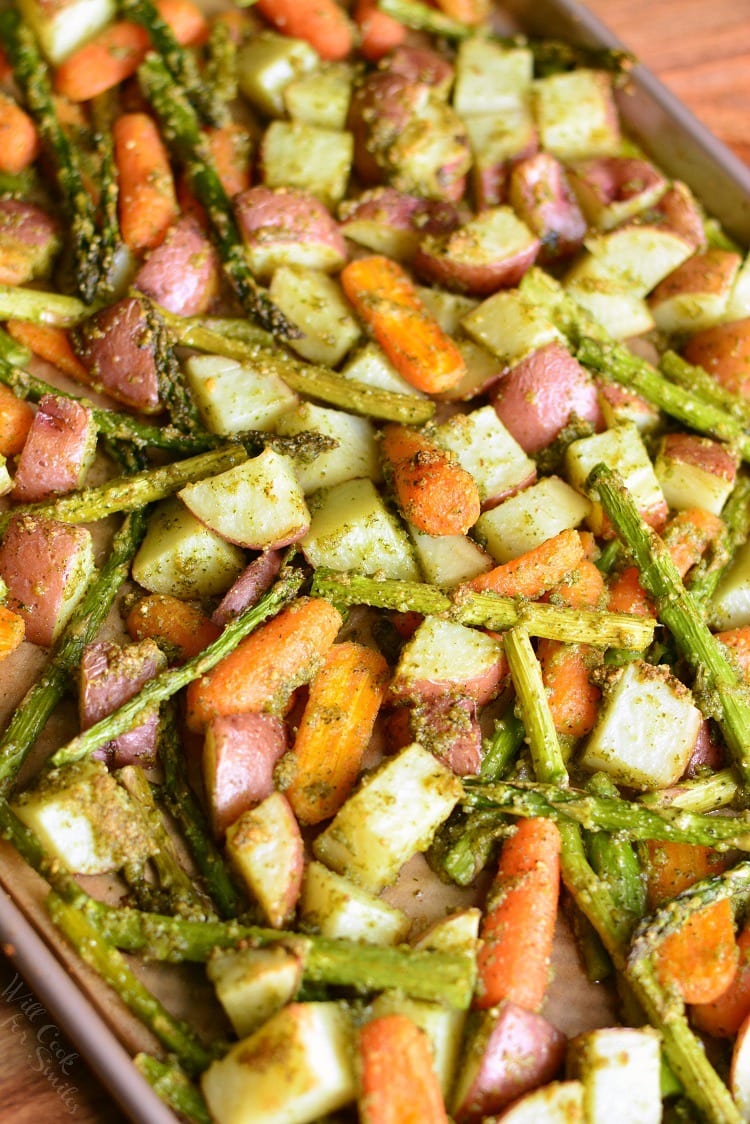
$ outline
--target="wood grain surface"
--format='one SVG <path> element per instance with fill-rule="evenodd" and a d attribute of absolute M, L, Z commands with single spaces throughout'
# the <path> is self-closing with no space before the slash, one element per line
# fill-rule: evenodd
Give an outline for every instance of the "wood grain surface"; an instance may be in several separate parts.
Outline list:
<path fill-rule="evenodd" d="M 750 0 L 614 0 L 589 0 L 588 5 L 688 106 L 696 116 L 745 161 L 750 165 Z M 23 997 L 27 996 L 10 963 L 0 956 L 0 1117 L 5 1124 L 36 1124 L 40 1120 L 57 1123 L 70 1117 L 84 1124 L 123 1124 L 124 1118 L 57 1026 L 45 1031 L 41 1043 L 38 1038 L 39 1029 L 47 1024 L 42 1012 L 25 1010 Z"/>

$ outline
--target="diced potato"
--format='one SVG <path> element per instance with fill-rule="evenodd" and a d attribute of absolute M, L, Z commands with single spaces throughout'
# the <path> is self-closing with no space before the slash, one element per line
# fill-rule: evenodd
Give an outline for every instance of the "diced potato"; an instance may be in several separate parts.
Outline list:
<path fill-rule="evenodd" d="M 303 928 L 330 938 L 340 938 L 382 945 L 393 945 L 404 941 L 410 927 L 410 920 L 405 913 L 318 862 L 312 861 L 306 867 L 300 904 L 300 920 Z"/>
<path fill-rule="evenodd" d="M 321 69 L 296 79 L 289 83 L 283 90 L 284 103 L 291 117 L 306 124 L 337 131 L 345 129 L 352 88 L 353 74 L 352 67 L 345 63 L 330 63 Z"/>
<path fill-rule="evenodd" d="M 303 337 L 289 340 L 290 346 L 300 355 L 311 362 L 335 367 L 360 337 L 361 331 L 338 282 L 320 271 L 299 266 L 282 266 L 275 271 L 270 288 L 271 299 L 290 321 L 301 329 Z"/>
<path fill-rule="evenodd" d="M 340 570 L 357 570 L 366 574 L 382 573 L 386 577 L 419 581 L 419 572 L 407 533 L 385 504 L 371 480 L 363 478 L 347 481 L 318 493 L 310 502 L 312 514 L 310 529 L 300 543 L 306 557 L 313 567 L 325 566 Z"/>
<path fill-rule="evenodd" d="M 494 354 L 482 345 L 469 338 L 459 337 L 454 340 L 464 362 L 466 372 L 456 384 L 448 390 L 441 393 L 440 397 L 447 401 L 459 401 L 470 400 L 485 391 L 500 375 L 502 368 L 500 362 Z"/>
<path fill-rule="evenodd" d="M 569 483 L 583 494 L 588 475 L 598 463 L 603 462 L 618 472 L 643 518 L 653 526 L 662 526 L 667 516 L 667 504 L 650 458 L 639 431 L 634 424 L 626 422 L 615 428 L 572 442 L 565 454 L 565 472 Z M 595 534 L 608 533 L 608 523 L 599 502 L 595 500 L 587 517 L 589 527 Z"/>
<path fill-rule="evenodd" d="M 52 64 L 56 65 L 113 20 L 117 14 L 116 0 L 57 0 L 56 4 L 41 0 L 18 0 L 18 7 L 24 19 L 33 30 L 45 55 Z"/>
<path fill-rule="evenodd" d="M 295 952 L 288 946 L 275 946 L 264 948 L 215 949 L 206 964 L 207 977 L 214 985 L 217 997 L 229 1019 L 237 1036 L 242 1038 L 252 1033 L 294 998 L 302 979 L 302 960 L 305 940 L 300 937 L 300 953 Z"/>
<path fill-rule="evenodd" d="M 519 95 L 515 103 L 509 102 L 501 114 L 487 113 L 466 115 L 463 119 L 468 134 L 473 157 L 472 177 L 476 196 L 481 205 L 497 205 L 505 200 L 510 167 L 515 160 L 535 152 L 538 147 L 538 137 L 531 106 L 530 98 L 525 95 Z"/>
<path fill-rule="evenodd" d="M 602 230 L 610 230 L 654 205 L 667 190 L 667 181 L 661 172 L 647 160 L 627 155 L 619 155 L 610 157 L 600 157 L 578 162 L 568 168 L 568 177 L 589 224 Z"/>
<path fill-rule="evenodd" d="M 738 458 L 726 445 L 694 434 L 676 433 L 668 435 L 662 440 L 654 464 L 654 470 L 670 509 L 681 510 L 698 507 L 719 515 L 734 486 L 738 467 Z"/>
<path fill-rule="evenodd" d="M 304 847 L 298 824 L 287 799 L 277 790 L 255 807 L 245 812 L 227 829 L 226 849 L 229 860 L 240 876 L 252 896 L 258 901 L 269 925 L 279 929 L 289 920 L 296 906 L 301 890 L 304 859 Z"/>
<path fill-rule="evenodd" d="M 608 232 L 592 234 L 585 239 L 585 246 L 598 261 L 604 272 L 620 280 L 638 296 L 644 297 L 693 253 L 694 247 L 686 238 L 666 227 L 632 224 Z"/>
<path fill-rule="evenodd" d="M 7 466 L 7 459 L 4 455 L 0 454 L 0 496 L 8 494 L 13 489 L 13 481 L 9 473 Z"/>
<path fill-rule="evenodd" d="M 218 1124 L 307 1124 L 343 1107 L 356 1097 L 356 1081 L 353 1066 L 352 1028 L 345 1007 L 337 1002 L 292 1003 L 271 1018 L 252 1035 L 239 1042 L 221 1059 L 212 1063 L 201 1077 L 201 1085 L 212 1119 Z"/>
<path fill-rule="evenodd" d="M 417 293 L 424 306 L 437 322 L 444 332 L 452 336 L 460 331 L 463 318 L 476 308 L 479 302 L 475 299 L 467 296 L 463 293 L 449 291 L 435 287 L 417 286 Z"/>
<path fill-rule="evenodd" d="M 621 142 L 617 110 L 614 102 L 610 75 L 603 71 L 578 68 L 572 71 L 554 74 L 538 80 L 533 85 L 535 112 L 542 147 L 565 161 L 616 153 Z"/>
<path fill-rule="evenodd" d="M 437 1003 L 412 998 L 399 991 L 388 990 L 379 994 L 372 1004 L 372 1018 L 395 1014 L 403 1014 L 425 1033 L 431 1046 L 433 1064 L 444 1098 L 448 1097 L 457 1069 L 461 1051 L 463 1032 L 466 1022 L 466 1012 Z"/>
<path fill-rule="evenodd" d="M 567 1066 L 570 1076 L 580 1078 L 583 1086 L 583 1107 L 586 1120 L 597 1121 L 606 1119 L 609 1124 L 659 1124 L 662 1118 L 662 1106 L 660 1082 L 661 1055 L 659 1034 L 650 1028 L 613 1027 L 597 1029 L 583 1034 L 572 1040 L 569 1046 Z"/>
<path fill-rule="evenodd" d="M 598 385 L 600 407 L 606 428 L 613 428 L 624 422 L 634 423 L 642 434 L 648 434 L 659 428 L 661 421 L 661 415 L 658 409 L 641 396 L 619 384 L 613 383 L 603 383 Z"/>
<path fill-rule="evenodd" d="M 590 513 L 592 505 L 587 499 L 558 476 L 548 476 L 481 515 L 475 526 L 477 536 L 498 563 L 510 561 L 564 530 L 577 528 Z"/>
<path fill-rule="evenodd" d="M 453 452 L 461 466 L 471 474 L 477 485 L 482 503 L 495 502 L 531 483 L 536 475 L 536 465 L 507 430 L 491 406 L 486 406 L 467 414 L 456 414 L 435 430 L 435 438 L 441 446 Z"/>
<path fill-rule="evenodd" d="M 683 334 L 697 332 L 722 321 L 741 263 L 741 255 L 727 251 L 714 249 L 691 256 L 661 281 L 650 297 L 649 304 L 658 328 L 668 334 Z"/>
<path fill-rule="evenodd" d="M 461 797 L 462 789 L 460 780 L 428 751 L 413 743 L 385 761 L 364 779 L 359 788 L 348 799 L 332 821 L 313 843 L 314 854 L 320 861 L 376 894 L 395 880 L 405 862 L 428 847 L 438 826 L 445 820 Z"/>
<path fill-rule="evenodd" d="M 133 561 L 132 574 L 135 581 L 151 592 L 169 594 L 185 600 L 213 596 L 225 592 L 238 577 L 245 565 L 245 556 L 238 547 L 229 543 L 205 526 L 175 497 L 159 503 L 151 516 L 145 537 Z"/>
<path fill-rule="evenodd" d="M 257 370 L 234 360 L 212 355 L 194 355 L 187 359 L 184 366 L 187 379 L 203 421 L 210 432 L 227 436 L 253 429 L 272 430 L 282 415 L 296 405 L 297 397 L 283 381 L 270 371 L 261 368 Z"/>
<path fill-rule="evenodd" d="M 310 192 L 329 208 L 334 208 L 344 197 L 350 176 L 353 153 L 353 139 L 351 133 L 339 130 L 326 129 L 298 121 L 275 121 L 266 130 L 261 143 L 261 159 L 264 183 L 270 187 L 290 186 Z"/>
<path fill-rule="evenodd" d="M 354 381 L 379 388 L 417 397 L 426 397 L 423 393 L 406 381 L 394 368 L 380 347 L 373 342 L 369 342 L 359 349 L 343 367 L 342 374 Z"/>
<path fill-rule="evenodd" d="M 102 874 L 117 870 L 127 863 L 145 861 L 152 850 L 148 827 L 126 789 L 118 783 L 103 762 L 89 758 L 42 774 L 38 782 L 15 798 L 13 809 L 18 817 L 38 838 L 47 855 L 68 870 L 82 874 Z"/>
<path fill-rule="evenodd" d="M 261 454 L 214 476 L 186 485 L 178 494 L 187 507 L 204 525 L 229 542 L 257 550 L 277 548 L 288 545 L 302 536 L 309 527 L 310 515 L 291 459 L 267 447 Z"/>
<path fill-rule="evenodd" d="M 590 254 L 583 254 L 565 277 L 564 284 L 566 289 L 581 307 L 586 311 L 615 339 L 627 339 L 644 334 L 654 328 L 655 322 L 648 304 L 630 284 L 628 279 L 613 276 L 597 257 Z"/>
<path fill-rule="evenodd" d="M 727 322 L 744 318 L 750 317 L 750 253 L 745 258 L 736 276 L 733 287 L 728 299 L 723 319 Z"/>
<path fill-rule="evenodd" d="M 702 722 L 702 714 L 694 704 L 690 692 L 665 669 L 637 660 L 627 664 L 614 685 L 605 695 L 596 723 L 580 758 L 580 764 L 585 770 L 605 772 L 618 783 L 640 790 L 659 789 L 675 783 L 684 773 Z"/>
<path fill-rule="evenodd" d="M 519 96 L 529 92 L 533 76 L 533 55 L 530 49 L 522 47 L 507 49 L 487 38 L 475 36 L 464 40 L 460 45 L 456 62 L 456 75 L 453 94 L 453 106 L 461 117 L 474 114 L 503 114 L 508 106 L 516 104 Z"/>
<path fill-rule="evenodd" d="M 281 117 L 285 114 L 284 91 L 290 82 L 318 69 L 320 61 L 316 51 L 305 41 L 269 32 L 265 32 L 251 37 L 240 50 L 237 61 L 239 86 L 244 96 L 266 116 Z"/>
<path fill-rule="evenodd" d="M 414 268 L 420 276 L 447 288 L 480 296 L 517 284 L 536 258 L 540 243 L 535 234 L 511 207 L 503 205 L 484 209 L 455 231 L 438 235 L 427 235 L 421 241 L 414 258 Z"/>
<path fill-rule="evenodd" d="M 496 693 L 505 671 L 502 643 L 494 637 L 479 630 L 434 616 L 426 616 L 402 650 L 391 683 L 391 693 L 394 698 L 413 700 L 443 694 L 447 691 L 459 691 L 476 699 L 480 704 L 485 703 Z"/>
<path fill-rule="evenodd" d="M 740 627 L 750 624 L 750 540 L 738 548 L 727 571 L 722 577 L 712 599 L 710 616 L 712 627 L 722 630 Z"/>
<path fill-rule="evenodd" d="M 521 293 L 514 289 L 495 293 L 463 318 L 462 326 L 469 335 L 490 350 L 507 366 L 513 366 L 531 352 L 554 341 L 563 342 L 562 335 L 542 311 Z"/>
<path fill-rule="evenodd" d="M 522 1097 L 510 1106 L 498 1120 L 504 1124 L 538 1124 L 542 1120 L 547 1124 L 586 1124 L 587 1120 L 593 1124 L 598 1118 L 585 1116 L 583 1105 L 583 1084 L 579 1081 L 571 1080 L 560 1082 L 552 1082 Z"/>
<path fill-rule="evenodd" d="M 380 479 L 381 471 L 374 426 L 369 419 L 338 410 L 304 402 L 280 419 L 277 429 L 278 434 L 292 435 L 308 431 L 317 432 L 338 442 L 336 448 L 319 454 L 312 461 L 306 462 L 300 458 L 293 458 L 296 475 L 304 492 L 309 493 L 324 487 L 330 487 L 358 477 L 366 477 L 376 481 Z"/>
<path fill-rule="evenodd" d="M 409 529 L 418 563 L 426 581 L 443 588 L 451 588 L 493 568 L 493 561 L 489 556 L 474 540 L 464 535 L 452 535 L 432 536 L 419 531 L 410 524 Z"/>

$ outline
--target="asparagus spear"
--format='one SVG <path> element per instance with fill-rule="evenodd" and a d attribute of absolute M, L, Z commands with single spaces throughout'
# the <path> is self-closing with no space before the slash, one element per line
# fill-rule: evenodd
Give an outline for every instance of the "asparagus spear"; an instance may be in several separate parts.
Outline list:
<path fill-rule="evenodd" d="M 161 123 L 164 135 L 187 170 L 192 190 L 206 210 L 225 270 L 246 312 L 272 333 L 287 338 L 298 338 L 299 330 L 292 325 L 257 284 L 250 271 L 243 249 L 241 236 L 234 217 L 230 201 L 221 183 L 194 110 L 183 89 L 176 85 L 168 68 L 158 56 L 151 54 L 139 68 L 139 81 Z"/>
<path fill-rule="evenodd" d="M 525 733 L 523 724 L 510 707 L 500 720 L 496 720 L 492 735 L 483 743 L 482 761 L 479 779 L 486 783 L 501 779 L 516 755 L 523 741 Z"/>
<path fill-rule="evenodd" d="M 666 350 L 659 360 L 659 369 L 667 378 L 732 415 L 746 428 L 750 422 L 750 407 L 743 397 L 726 389 L 702 367 L 689 363 L 672 350 Z"/>
<path fill-rule="evenodd" d="M 504 637 L 504 649 L 514 685 L 530 750 L 535 774 L 550 785 L 566 785 L 568 778 L 567 770 L 549 708 L 530 705 L 532 701 L 545 691 L 540 666 L 532 647 L 528 632 L 522 626 L 508 629 Z"/>
<path fill-rule="evenodd" d="M 465 588 L 446 593 L 434 586 L 423 583 L 371 577 L 349 572 L 337 573 L 322 567 L 316 570 L 313 581 L 313 591 L 340 606 L 362 604 L 399 611 L 414 611 L 424 615 L 443 615 L 459 623 L 501 630 L 523 625 L 531 635 L 602 647 L 610 646 L 643 650 L 653 641 L 654 622 L 648 618 L 637 618 L 632 615 L 564 608 L 546 603 L 517 600 L 488 592 L 474 592 Z"/>
<path fill-rule="evenodd" d="M 108 91 L 92 100 L 92 120 L 96 131 L 94 140 L 96 161 L 98 168 L 99 202 L 99 284 L 97 295 L 102 301 L 113 297 L 116 279 L 117 252 L 123 247 L 120 229 L 118 212 L 119 184 L 117 168 L 115 160 L 112 126 L 116 111 L 116 97 L 113 91 Z"/>
<path fill-rule="evenodd" d="M 179 667 L 169 668 L 147 683 L 141 691 L 128 702 L 60 748 L 52 757 L 52 764 L 57 766 L 78 760 L 132 727 L 141 712 L 170 698 L 189 683 L 210 671 L 222 658 L 230 653 L 244 637 L 277 612 L 297 594 L 304 577 L 303 572 L 289 566 L 282 569 L 279 579 L 258 603 L 233 620 L 216 640 L 203 651 Z"/>
<path fill-rule="evenodd" d="M 92 313 L 92 306 L 76 297 L 59 293 L 16 286 L 0 285 L 0 320 L 16 319 L 63 328 L 74 327 Z"/>
<path fill-rule="evenodd" d="M 450 17 L 418 0 L 378 0 L 378 9 L 410 28 L 451 39 L 459 40 L 464 39 L 473 34 L 472 28 L 468 25 Z"/>
<path fill-rule="evenodd" d="M 732 804 L 738 793 L 737 781 L 731 769 L 726 768 L 713 773 L 688 780 L 666 789 L 645 794 L 639 797 L 639 802 L 650 808 L 674 808 L 699 813 L 705 813 Z"/>
<path fill-rule="evenodd" d="M 21 366 L 25 366 L 32 360 L 32 352 L 22 344 L 18 342 L 3 329 L 0 329 L 0 360 L 4 365 Z"/>
<path fill-rule="evenodd" d="M 641 917 L 646 909 L 645 887 L 636 853 L 631 841 L 622 837 L 621 833 L 606 831 L 596 831 L 589 834 L 586 842 L 591 864 L 596 873 L 607 883 L 614 899 L 619 907 L 636 918 Z M 586 787 L 592 795 L 606 799 L 619 800 L 619 793 L 615 785 L 605 774 L 599 773 L 591 777 Z"/>
<path fill-rule="evenodd" d="M 11 718 L 0 740 L 0 797 L 8 794 L 25 759 L 68 686 L 70 678 L 79 665 L 84 647 L 93 639 L 107 614 L 122 583 L 129 575 L 131 561 L 145 530 L 145 514 L 137 510 L 127 517 L 114 537 L 109 556 L 72 615 L 41 675 L 29 689 Z"/>
<path fill-rule="evenodd" d="M 615 472 L 603 464 L 598 464 L 589 475 L 586 489 L 596 494 L 615 529 L 631 551 L 640 571 L 643 586 L 654 600 L 660 620 L 669 628 L 682 655 L 695 674 L 694 690 L 705 714 L 715 717 L 729 749 L 743 786 L 750 784 L 750 692 L 740 673 L 730 660 L 723 646 L 710 632 L 695 602 L 685 588 L 667 549 L 656 534 L 642 520 L 630 496 Z"/>
<path fill-rule="evenodd" d="M 238 96 L 237 47 L 227 24 L 221 21 L 215 21 L 212 25 L 209 35 L 205 73 L 205 82 L 225 105 L 235 100 Z"/>
<path fill-rule="evenodd" d="M 143 299 L 142 304 L 146 322 L 154 348 L 154 359 L 157 375 L 159 400 L 166 406 L 173 424 L 181 431 L 199 435 L 206 433 L 192 395 L 186 383 L 182 369 L 174 353 L 168 331 L 153 302 Z"/>
<path fill-rule="evenodd" d="M 211 1118 L 199 1088 L 192 1082 L 185 1072 L 172 1062 L 165 1062 L 141 1051 L 134 1058 L 135 1066 L 161 1099 L 180 1116 L 192 1124 L 212 1124 Z"/>

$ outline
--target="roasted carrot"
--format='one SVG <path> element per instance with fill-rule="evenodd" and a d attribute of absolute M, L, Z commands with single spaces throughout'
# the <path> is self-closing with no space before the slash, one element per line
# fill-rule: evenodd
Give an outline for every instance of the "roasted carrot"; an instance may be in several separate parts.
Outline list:
<path fill-rule="evenodd" d="M 554 822 L 542 817 L 519 821 L 514 834 L 503 845 L 496 875 L 489 893 L 480 934 L 481 942 L 478 958 L 478 981 L 473 1005 L 484 1010 L 507 999 L 529 1010 L 538 1010 L 545 997 L 559 895 L 560 865 L 560 834 Z"/>
<path fill-rule="evenodd" d="M 539 598 L 551 588 L 558 585 L 584 561 L 584 548 L 579 534 L 574 530 L 565 530 L 556 535 L 518 557 L 474 578 L 467 585 L 474 590 L 488 590 L 511 597 Z"/>
<path fill-rule="evenodd" d="M 135 73 L 150 47 L 149 33 L 138 24 L 127 21 L 118 21 L 111 24 L 66 58 L 57 69 L 55 76 L 55 90 L 75 102 L 86 101 L 114 87 Z M 178 41 L 183 45 L 198 43 L 206 34 L 207 22 L 202 12 L 191 0 L 158 0 L 157 7 L 161 16 L 171 27 Z"/>
<path fill-rule="evenodd" d="M 409 277 L 398 264 L 378 254 L 351 261 L 339 275 L 346 295 L 401 375 L 413 386 L 427 393 L 441 393 L 454 387 L 465 374 L 465 364 L 460 351 L 422 304 Z"/>
<path fill-rule="evenodd" d="M 200 732 L 211 718 L 222 715 L 282 710 L 295 688 L 314 677 L 343 622 L 340 614 L 330 602 L 319 598 L 300 598 L 244 640 L 208 674 L 192 683 L 187 691 L 187 721 L 190 729 Z"/>
<path fill-rule="evenodd" d="M 125 242 L 134 252 L 139 253 L 159 245 L 178 216 L 178 209 L 174 181 L 167 152 L 156 124 L 151 117 L 143 113 L 128 113 L 120 116 L 113 124 L 114 153 L 120 181 L 118 209 L 121 232 Z"/>
<path fill-rule="evenodd" d="M 736 970 L 738 954 L 731 903 L 726 899 L 710 904 L 690 915 L 678 929 L 660 942 L 655 953 L 655 965 L 663 985 L 676 987 L 686 1003 L 703 1004 L 716 999 L 726 990 Z M 719 872 L 728 864 L 726 858 L 704 846 L 667 842 L 653 843 L 647 844 L 646 878 L 649 907 L 654 908 L 671 899 L 700 879 Z"/>
<path fill-rule="evenodd" d="M 0 455 L 7 457 L 19 453 L 23 447 L 34 417 L 34 412 L 29 403 L 16 397 L 11 390 L 4 385 L 0 385 Z"/>
<path fill-rule="evenodd" d="M 33 121 L 29 116 L 10 96 L 0 93 L 0 172 L 12 174 L 19 173 L 32 164 L 39 152 L 39 137 Z"/>
<path fill-rule="evenodd" d="M 250 167 L 251 153 L 251 138 L 246 128 L 238 123 L 231 123 L 224 126 L 207 130 L 208 145 L 219 177 L 226 193 L 230 198 L 249 187 L 251 183 Z"/>
<path fill-rule="evenodd" d="M 142 598 L 132 606 L 125 620 L 125 626 L 132 639 L 137 641 L 150 638 L 168 647 L 170 656 L 174 654 L 176 662 L 182 662 L 196 655 L 217 638 L 221 631 L 197 606 L 165 594 L 152 593 Z"/>
<path fill-rule="evenodd" d="M 363 1124 L 448 1124 L 448 1118 L 433 1061 L 431 1047 L 424 1031 L 404 1014 L 394 1013 L 372 1019 L 359 1030 L 358 1053 L 360 1079 L 359 1116 Z"/>
<path fill-rule="evenodd" d="M 9 655 L 19 647 L 24 638 L 25 632 L 25 624 L 23 618 L 16 613 L 0 605 L 0 660 Z"/>
<path fill-rule="evenodd" d="M 89 373 L 74 353 L 66 330 L 52 326 L 35 324 L 25 321 L 9 320 L 6 324 L 7 331 L 15 339 L 30 349 L 36 356 L 52 365 L 78 382 L 86 384 L 90 383 Z"/>
<path fill-rule="evenodd" d="M 750 626 L 743 626 L 732 629 L 725 630 L 716 634 L 717 639 L 729 647 L 735 659 L 742 669 L 745 679 L 750 681 Z"/>
<path fill-rule="evenodd" d="M 394 424 L 384 427 L 381 444 L 385 475 L 390 483 L 402 514 L 418 530 L 430 535 L 465 534 L 479 518 L 481 507 L 478 489 L 473 477 L 454 460 L 448 453 L 422 434 L 405 426 Z"/>
<path fill-rule="evenodd" d="M 377 62 L 405 40 L 407 32 L 406 27 L 389 15 L 379 9 L 378 0 L 357 0 L 354 16 L 360 35 L 359 49 L 363 56 L 371 62 Z"/>
<path fill-rule="evenodd" d="M 353 35 L 352 26 L 342 7 L 334 0 L 307 0 L 303 3 L 298 0 L 258 0 L 257 9 L 278 31 L 289 36 L 307 41 L 323 59 L 333 61 L 345 58 L 353 48 Z"/>
<path fill-rule="evenodd" d="M 691 1009 L 691 1019 L 699 1031 L 717 1037 L 734 1037 L 750 1012 L 750 925 L 745 925 L 737 938 L 738 960 L 736 970 L 727 988 L 711 1002 L 694 1004 Z"/>
<path fill-rule="evenodd" d="M 488 0 L 436 0 L 436 6 L 448 16 L 457 21 L 471 26 L 475 26 L 483 22 L 489 15 L 491 6 Z"/>
<path fill-rule="evenodd" d="M 384 699 L 389 677 L 388 665 L 378 651 L 355 642 L 345 642 L 331 646 L 321 668 L 310 685 L 309 694 L 292 748 L 283 761 L 279 776 L 280 784 L 300 824 L 315 824 L 334 815 L 352 790 L 361 767 L 363 755 L 370 741 L 376 717 Z"/>

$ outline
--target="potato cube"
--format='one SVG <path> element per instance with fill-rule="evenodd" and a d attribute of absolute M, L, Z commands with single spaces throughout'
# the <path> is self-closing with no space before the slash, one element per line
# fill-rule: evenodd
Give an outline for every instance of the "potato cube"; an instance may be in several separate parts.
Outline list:
<path fill-rule="evenodd" d="M 380 463 L 373 424 L 369 419 L 351 414 L 345 411 L 320 406 L 306 402 L 281 417 L 277 429 L 279 434 L 292 435 L 309 431 L 319 433 L 337 442 L 336 447 L 318 455 L 311 461 L 293 458 L 296 475 L 304 492 L 309 493 L 324 487 L 329 487 L 362 476 L 378 481 L 381 474 Z"/>
<path fill-rule="evenodd" d="M 577 528 L 589 514 L 592 505 L 586 498 L 559 477 L 549 475 L 481 515 L 475 526 L 477 536 L 498 564 L 510 561 L 564 530 Z"/>
<path fill-rule="evenodd" d="M 297 396 L 281 379 L 268 370 L 257 369 L 234 360 L 212 355 L 196 355 L 189 358 L 185 364 L 186 377 L 205 425 L 213 433 L 227 436 L 253 429 L 272 430 L 282 415 L 297 404 Z"/>
<path fill-rule="evenodd" d="M 618 472 L 642 517 L 652 526 L 659 528 L 664 524 L 667 514 L 667 504 L 650 458 L 639 431 L 633 423 L 626 422 L 614 428 L 573 442 L 568 447 L 565 458 L 565 470 L 568 482 L 583 494 L 588 476 L 597 463 L 604 462 Z M 612 535 L 611 527 L 599 503 L 595 500 L 587 517 L 590 529 L 596 534 Z"/>
<path fill-rule="evenodd" d="M 392 945 L 402 942 L 407 936 L 411 922 L 405 913 L 318 862 L 312 861 L 306 867 L 300 904 L 300 919 L 302 927 L 330 938 L 339 938 L 382 945 Z"/>
<path fill-rule="evenodd" d="M 297 121 L 275 121 L 267 129 L 262 139 L 260 156 L 263 170 L 263 182 L 270 187 L 290 186 L 310 192 L 329 208 L 334 208 L 344 197 L 350 177 L 353 154 L 353 138 L 350 132 L 322 128 Z"/>
<path fill-rule="evenodd" d="M 533 88 L 536 118 L 542 147 L 565 161 L 601 155 L 612 155 L 619 149 L 620 141 L 619 119 L 613 96 L 611 78 L 605 71 L 579 68 L 572 71 L 554 74 L 535 81 Z"/>
<path fill-rule="evenodd" d="M 169 594 L 184 599 L 208 597 L 225 592 L 238 577 L 245 565 L 245 557 L 242 551 L 205 526 L 175 497 L 159 504 L 151 515 L 145 537 L 133 561 L 132 572 L 134 580 L 151 592 Z"/>
<path fill-rule="evenodd" d="M 299 266 L 281 266 L 274 272 L 270 288 L 270 295 L 273 302 L 291 322 L 300 328 L 303 334 L 300 339 L 289 339 L 289 345 L 301 356 L 311 362 L 334 367 L 339 363 L 360 337 L 361 331 L 338 282 L 320 271 Z"/>

